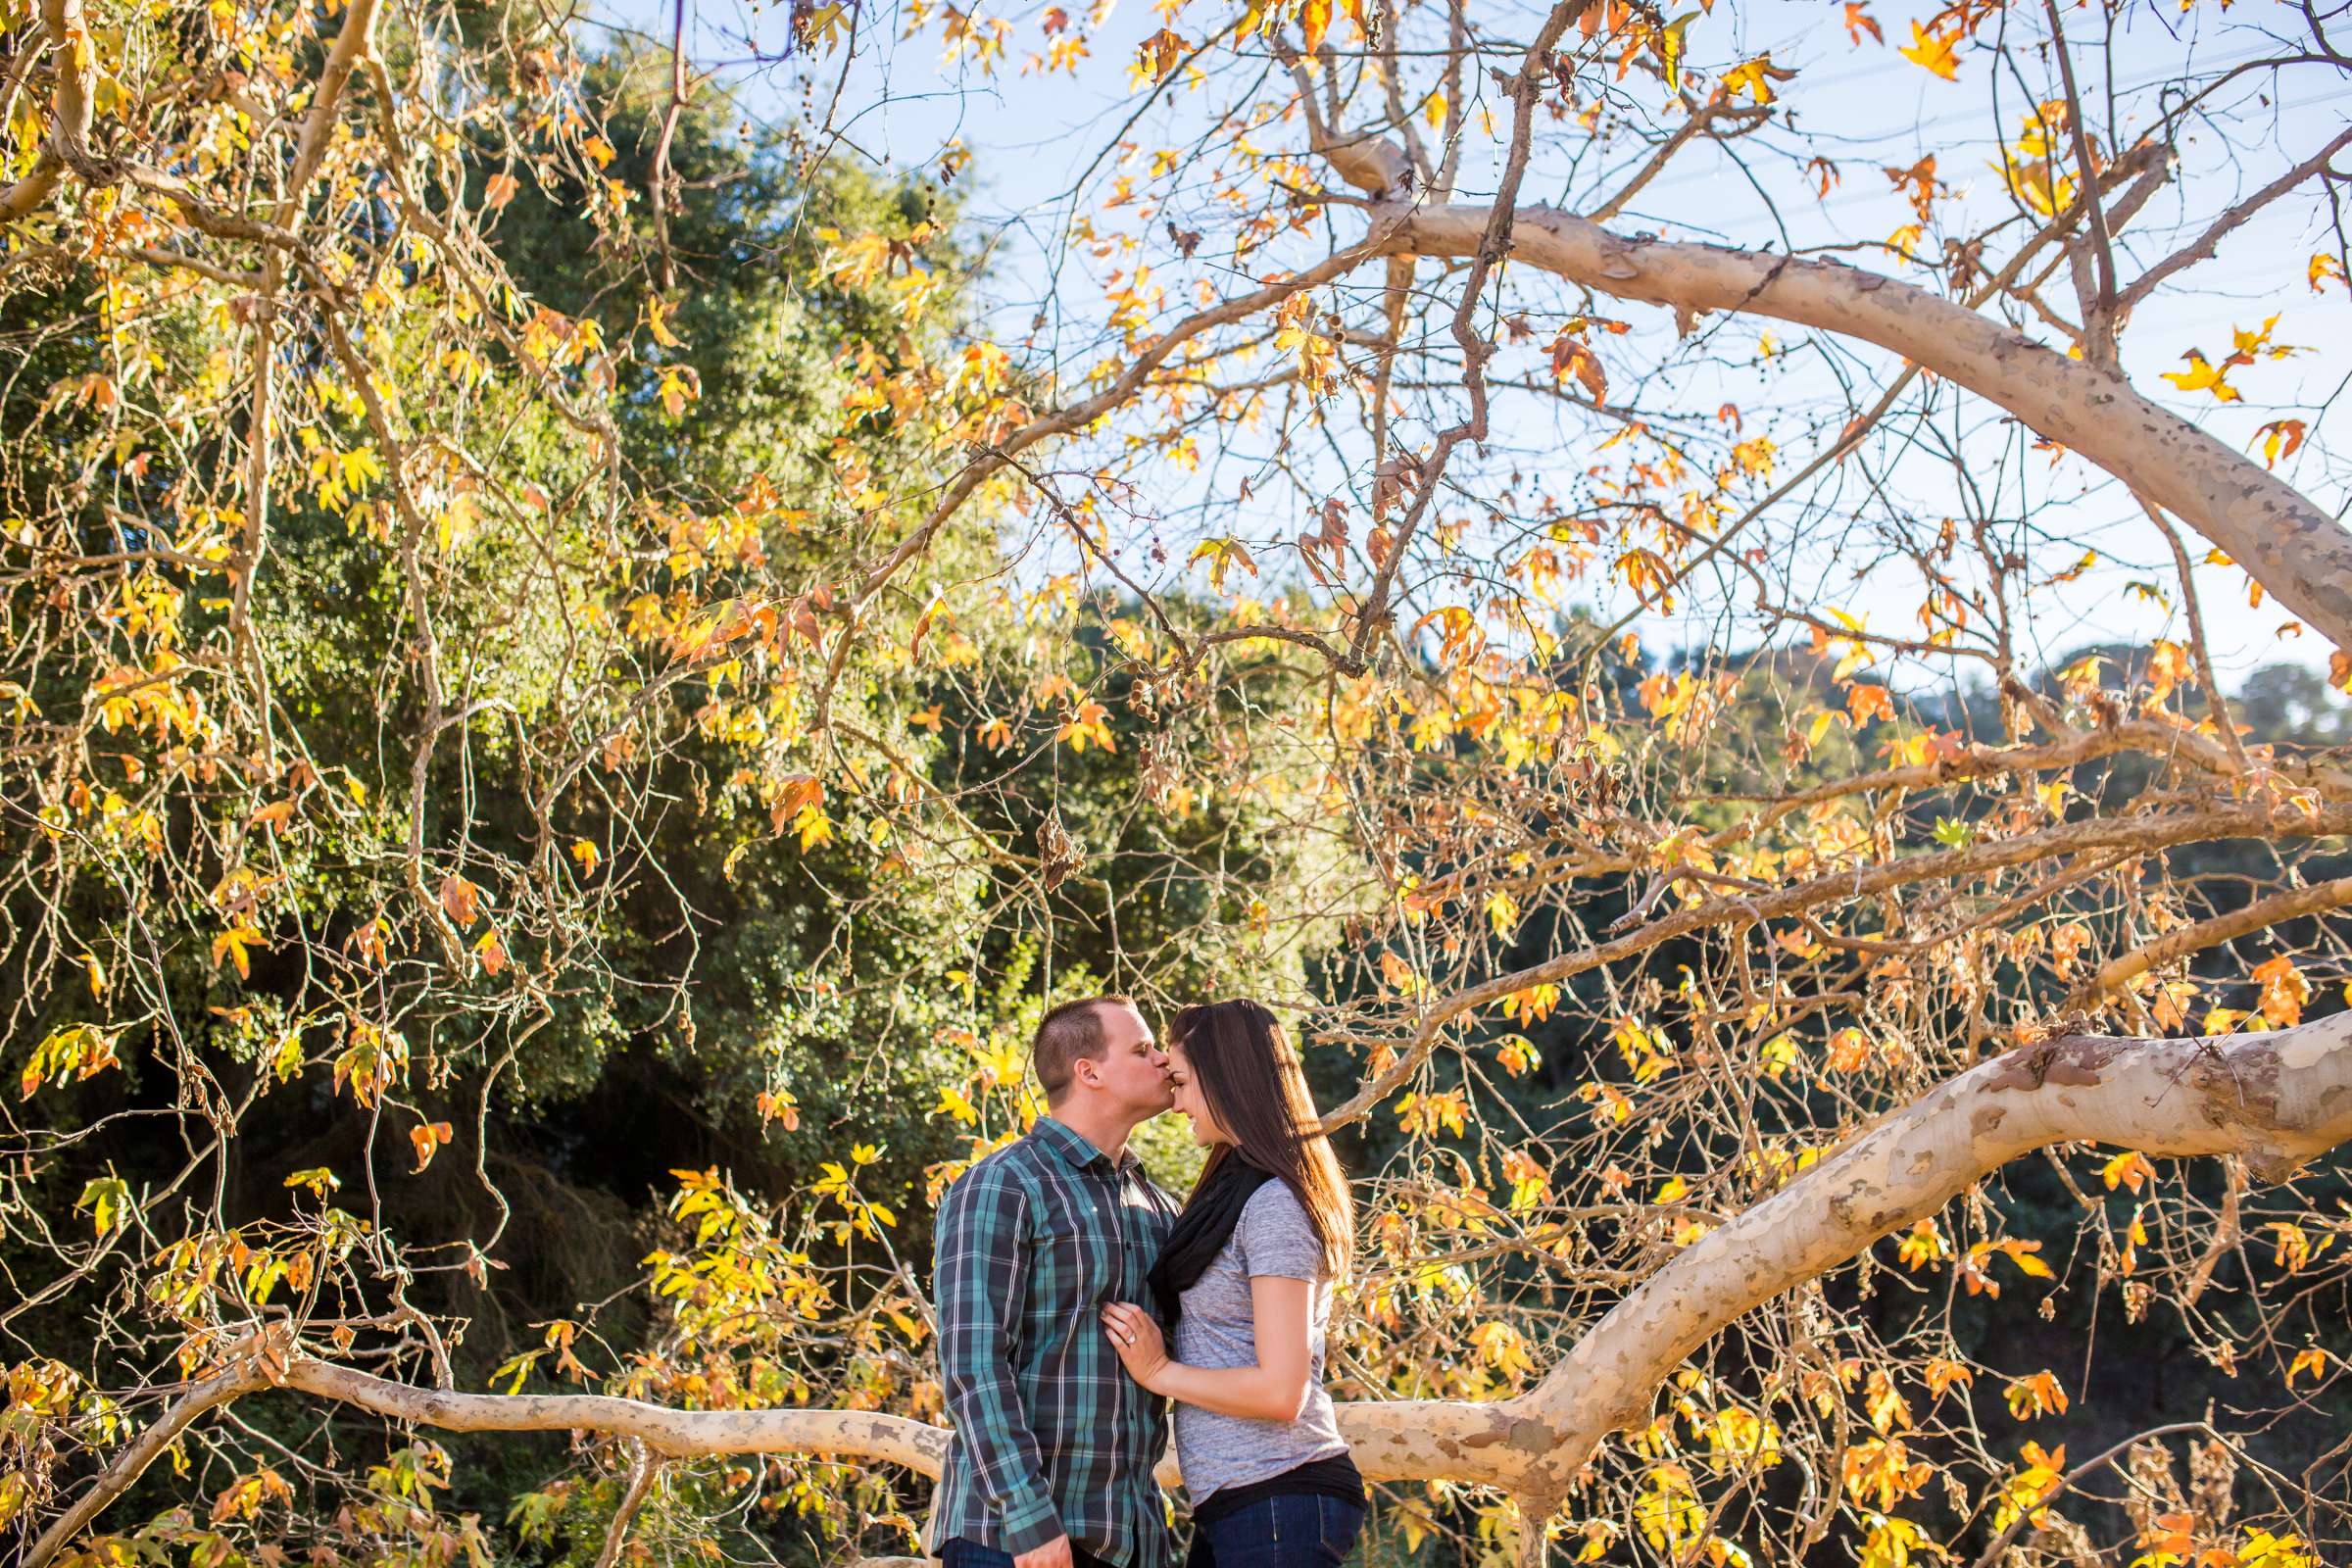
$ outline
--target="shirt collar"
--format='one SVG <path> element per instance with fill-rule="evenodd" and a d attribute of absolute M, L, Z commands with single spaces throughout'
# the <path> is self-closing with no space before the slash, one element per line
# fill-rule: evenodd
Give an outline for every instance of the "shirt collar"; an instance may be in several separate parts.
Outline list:
<path fill-rule="evenodd" d="M 1121 1160 L 1114 1165 L 1107 1154 L 1080 1133 L 1051 1116 L 1041 1116 L 1034 1125 L 1031 1135 L 1073 1169 L 1099 1168 L 1123 1173 L 1137 1160 L 1132 1151 L 1125 1152 Z"/>

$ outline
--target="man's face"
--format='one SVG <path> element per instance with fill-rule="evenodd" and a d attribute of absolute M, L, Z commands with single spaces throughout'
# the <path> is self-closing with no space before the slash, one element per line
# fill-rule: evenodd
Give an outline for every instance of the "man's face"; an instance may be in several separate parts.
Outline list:
<path fill-rule="evenodd" d="M 1171 1103 L 1171 1093 L 1167 1078 L 1165 1054 L 1158 1049 L 1152 1030 L 1132 1005 L 1105 1004 L 1098 1009 L 1104 1044 L 1102 1056 L 1091 1064 L 1102 1093 L 1143 1120 L 1167 1110 Z"/>

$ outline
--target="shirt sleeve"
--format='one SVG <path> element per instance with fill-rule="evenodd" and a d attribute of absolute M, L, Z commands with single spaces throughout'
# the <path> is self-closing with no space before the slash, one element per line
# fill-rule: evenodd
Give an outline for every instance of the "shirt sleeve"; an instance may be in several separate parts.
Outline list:
<path fill-rule="evenodd" d="M 1002 1547 L 1017 1556 L 1065 1533 L 1045 1479 L 1039 1446 L 1023 1407 L 1011 1365 L 1012 1333 L 1025 1304 L 1026 1201 L 1018 1185 L 992 1168 L 980 1168 L 951 1186 L 941 1202 L 936 1229 L 934 1285 L 940 1321 L 940 1356 L 945 1403 L 970 1461 L 979 1490 L 1000 1518 Z"/>
<path fill-rule="evenodd" d="M 1325 1277 L 1325 1261 L 1322 1244 L 1304 1208 L 1286 1183 L 1278 1179 L 1265 1182 L 1246 1203 L 1235 1230 L 1236 1255 L 1248 1277 L 1274 1276 L 1316 1282 Z"/>

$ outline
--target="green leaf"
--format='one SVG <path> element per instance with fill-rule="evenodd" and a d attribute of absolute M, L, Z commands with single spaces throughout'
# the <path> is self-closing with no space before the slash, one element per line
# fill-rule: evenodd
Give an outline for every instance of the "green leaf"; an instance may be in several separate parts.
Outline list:
<path fill-rule="evenodd" d="M 107 1236 L 126 1222 L 135 1210 L 127 1183 L 119 1177 L 111 1176 L 89 1180 L 75 1205 L 75 1212 L 91 1209 L 95 1233 L 101 1237 Z"/>
<path fill-rule="evenodd" d="M 1681 87 L 1681 63 L 1686 51 L 1686 33 L 1689 26 L 1701 13 L 1692 10 L 1670 22 L 1661 32 L 1659 49 L 1669 91 L 1679 91 Z"/>

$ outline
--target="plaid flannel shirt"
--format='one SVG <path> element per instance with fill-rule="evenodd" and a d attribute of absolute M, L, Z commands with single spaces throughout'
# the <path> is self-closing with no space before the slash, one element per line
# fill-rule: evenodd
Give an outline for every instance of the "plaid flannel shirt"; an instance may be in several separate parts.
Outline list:
<path fill-rule="evenodd" d="M 1172 1554 L 1163 1502 L 1152 1473 L 1167 1443 L 1166 1403 L 1128 1377 L 1100 1322 L 1099 1307 L 1113 1300 L 1151 1304 L 1147 1276 L 1172 1227 L 1178 1203 L 1149 1180 L 1131 1152 L 1116 1165 L 1077 1132 L 1047 1116 L 1022 1140 L 978 1162 L 946 1192 L 937 1216 L 934 1278 L 945 1399 L 955 1429 L 934 1506 L 930 1548 L 959 1537 L 1018 1555 L 1066 1533 L 1074 1545 L 1122 1568 L 1162 1568 Z"/>

